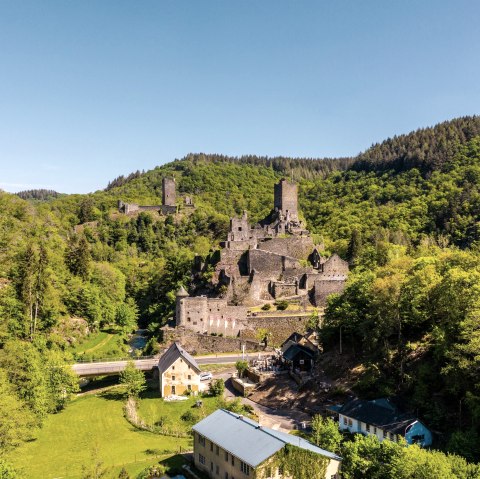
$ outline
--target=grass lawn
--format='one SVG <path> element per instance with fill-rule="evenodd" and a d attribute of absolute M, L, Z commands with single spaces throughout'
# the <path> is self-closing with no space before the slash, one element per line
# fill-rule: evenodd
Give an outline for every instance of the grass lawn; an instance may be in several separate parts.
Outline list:
<path fill-rule="evenodd" d="M 220 364 L 203 364 L 199 365 L 200 369 L 203 371 L 208 371 L 217 373 L 221 372 L 230 371 L 234 371 L 235 369 L 234 363 L 228 364 L 223 363 L 225 364 L 218 363 Z"/>
<path fill-rule="evenodd" d="M 123 416 L 123 400 L 114 389 L 101 394 L 77 397 L 60 413 L 48 417 L 36 440 L 21 446 L 9 455 L 9 459 L 23 474 L 24 478 L 40 478 L 45 479 L 62 478 L 81 479 L 82 465 L 92 465 L 92 452 L 97 448 L 99 458 L 110 471 L 104 476 L 108 479 L 117 477 L 123 465 L 133 478 L 147 466 L 158 463 L 157 453 L 167 458 L 181 449 L 191 448 L 190 438 L 173 438 L 137 430 L 127 422 Z M 154 403 L 153 397 L 150 404 Z"/>
<path fill-rule="evenodd" d="M 82 342 L 74 346 L 69 350 L 73 355 L 79 359 L 83 357 L 90 359 L 101 359 L 111 357 L 120 357 L 127 356 L 128 352 L 128 347 L 123 342 L 123 336 L 119 333 L 112 330 L 103 330 L 91 334 Z"/>
<path fill-rule="evenodd" d="M 148 424 L 154 424 L 159 421 L 168 428 L 184 432 L 188 432 L 193 424 L 197 422 L 219 408 L 218 398 L 212 397 L 191 397 L 183 401 L 167 402 L 159 398 L 159 392 L 148 391 L 142 397 L 139 403 L 139 416 Z M 182 415 L 188 412 L 189 410 L 192 414 L 191 420 L 187 421 L 181 419 Z M 199 408 L 195 407 L 195 402 L 201 400 L 203 405 Z"/>

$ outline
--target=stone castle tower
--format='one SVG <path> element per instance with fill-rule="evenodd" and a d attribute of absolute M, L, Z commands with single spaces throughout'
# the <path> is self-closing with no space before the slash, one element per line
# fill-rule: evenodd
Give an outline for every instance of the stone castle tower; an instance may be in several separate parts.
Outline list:
<path fill-rule="evenodd" d="M 176 189 L 175 178 L 164 177 L 162 180 L 162 206 L 176 206 Z"/>
<path fill-rule="evenodd" d="M 298 218 L 298 199 L 297 201 L 298 190 L 297 185 L 288 181 L 288 180 L 284 178 L 279 183 L 274 185 L 274 208 L 282 212 L 286 216 L 288 215 L 292 218 Z"/>

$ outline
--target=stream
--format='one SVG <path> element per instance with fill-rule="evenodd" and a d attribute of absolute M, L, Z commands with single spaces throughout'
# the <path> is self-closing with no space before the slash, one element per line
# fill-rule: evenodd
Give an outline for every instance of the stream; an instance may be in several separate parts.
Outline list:
<path fill-rule="evenodd" d="M 129 341 L 129 347 L 130 345 L 129 353 L 133 356 L 135 356 L 135 351 L 140 350 L 144 348 L 148 341 L 148 337 L 146 335 L 146 329 L 138 329 L 131 337 Z"/>

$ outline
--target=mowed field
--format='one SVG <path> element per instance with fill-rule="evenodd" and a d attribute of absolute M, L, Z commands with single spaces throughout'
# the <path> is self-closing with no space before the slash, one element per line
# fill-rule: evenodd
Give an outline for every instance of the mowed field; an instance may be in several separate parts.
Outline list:
<path fill-rule="evenodd" d="M 21 446 L 8 457 L 24 478 L 28 479 L 39 478 L 43 479 L 64 478 L 78 479 L 82 477 L 82 466 L 91 466 L 94 461 L 92 455 L 96 449 L 99 458 L 109 470 L 105 478 L 117 478 L 123 465 L 133 478 L 147 466 L 158 462 L 157 454 L 161 453 L 163 457 L 174 454 L 181 449 L 190 449 L 190 439 L 162 436 L 136 429 L 127 422 L 123 415 L 123 398 L 117 391 L 117 387 L 102 393 L 78 396 L 60 413 L 48 417 L 36 440 Z"/>

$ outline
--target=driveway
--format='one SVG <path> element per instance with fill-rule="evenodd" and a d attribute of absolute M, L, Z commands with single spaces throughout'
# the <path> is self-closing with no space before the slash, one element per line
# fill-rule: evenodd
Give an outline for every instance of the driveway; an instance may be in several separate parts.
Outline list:
<path fill-rule="evenodd" d="M 242 403 L 252 407 L 259 419 L 260 425 L 285 432 L 289 432 L 294 429 L 299 429 L 302 422 L 311 422 L 311 416 L 301 411 L 290 409 L 276 409 L 254 402 L 247 398 L 241 397 L 237 391 L 232 388 L 231 378 L 236 369 L 232 369 L 228 371 L 223 371 L 217 374 L 213 374 L 214 378 L 222 378 L 225 382 L 225 398 L 231 398 L 240 397 Z"/>

